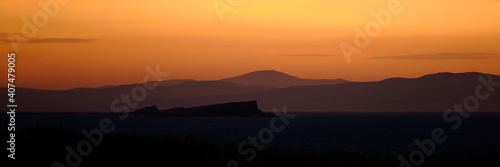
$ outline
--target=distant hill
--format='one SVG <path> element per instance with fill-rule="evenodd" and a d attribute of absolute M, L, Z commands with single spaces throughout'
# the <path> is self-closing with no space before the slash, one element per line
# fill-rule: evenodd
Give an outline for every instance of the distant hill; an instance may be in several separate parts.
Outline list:
<path fill-rule="evenodd" d="M 110 105 L 113 100 L 120 99 L 122 94 L 129 94 L 133 88 L 142 84 L 115 86 L 108 88 L 80 88 L 68 90 L 44 90 L 17 88 L 16 93 L 16 100 L 23 103 L 19 107 L 18 111 L 34 111 L 57 112 L 73 112 L 89 111 L 93 112 L 110 111 Z M 184 107 L 181 105 L 177 105 L 168 99 L 179 99 L 230 95 L 237 94 L 239 95 L 250 94 L 272 89 L 269 87 L 262 87 L 244 86 L 228 82 L 220 81 L 189 81 L 183 83 L 171 86 L 157 86 L 154 90 L 147 93 L 147 100 L 140 103 L 138 107 L 142 107 L 151 105 L 168 103 L 169 106 L 176 107 Z M 207 105 L 203 103 L 201 105 Z"/>
<path fill-rule="evenodd" d="M 287 105 L 290 111 L 417 111 L 442 112 L 456 104 L 463 104 L 465 98 L 475 94 L 476 87 L 481 84 L 477 77 L 484 76 L 487 80 L 487 75 L 479 73 L 461 73 L 457 74 L 449 73 L 437 73 L 423 76 L 419 78 L 393 78 L 375 82 L 355 82 L 336 85 L 302 86 L 271 90 L 257 94 L 251 98 L 259 101 L 262 109 L 267 109 L 273 107 Z M 481 101 L 478 111 L 500 111 L 500 92 L 493 92 L 487 100 Z M 493 76 L 493 81 L 500 82 L 500 76 Z M 484 87 L 482 92 L 488 91 Z M 500 90 L 499 86 L 496 91 Z"/>
<path fill-rule="evenodd" d="M 175 99 L 170 99 L 172 103 L 180 104 L 183 106 L 195 106 L 201 104 L 211 104 L 227 102 L 232 100 L 235 101 L 258 100 L 260 108 L 264 111 L 269 111 L 273 108 L 281 107 L 286 105 L 289 111 L 302 112 L 343 112 L 347 111 L 380 112 L 423 112 L 443 112 L 447 109 L 451 108 L 455 104 L 463 104 L 464 99 L 469 96 L 474 95 L 476 87 L 481 84 L 477 77 L 482 76 L 487 77 L 487 74 L 475 73 L 461 73 L 457 74 L 449 73 L 438 73 L 423 76 L 418 78 L 392 78 L 374 82 L 354 82 L 332 85 L 317 85 L 301 86 L 273 89 L 254 94 L 242 95 L 215 96 L 207 98 Z M 487 100 L 481 101 L 478 111 L 485 111 L 500 112 L 500 98 L 499 87 Z M 500 82 L 500 76 L 493 75 L 493 81 Z M 483 88 L 483 93 L 488 90 Z"/>
<path fill-rule="evenodd" d="M 263 86 L 281 88 L 296 86 L 311 85 L 330 85 L 344 83 L 349 82 L 342 79 L 303 79 L 273 70 L 266 70 L 262 71 L 257 71 L 234 77 L 221 80 L 247 86 Z"/>
<path fill-rule="evenodd" d="M 325 84 L 318 84 L 322 82 L 309 81 L 274 71 L 260 71 L 218 81 L 179 81 L 173 82 L 168 86 L 160 86 L 149 92 L 146 100 L 140 102 L 138 106 L 130 111 L 149 106 L 156 105 L 160 110 L 178 107 L 191 107 L 225 103 L 239 101 L 258 101 L 260 110 L 269 111 L 273 108 L 278 108 L 286 105 L 289 111 L 408 111 L 419 111 L 442 112 L 456 104 L 463 104 L 464 98 L 475 94 L 475 89 L 480 83 L 478 76 L 488 77 L 488 74 L 474 73 L 440 73 L 427 75 L 417 78 L 391 78 L 374 82 L 352 82 Z M 83 88 L 68 90 L 44 90 L 16 88 L 16 99 L 19 103 L 18 111 L 27 112 L 67 112 L 88 111 L 93 112 L 110 111 L 110 105 L 113 100 L 120 99 L 121 94 L 130 94 L 132 88 L 140 84 L 108 87 L 110 88 Z M 500 111 L 500 86 L 487 100 L 481 101 L 478 111 Z M 493 75 L 493 81 L 500 82 L 500 76 Z M 300 83 L 304 85 L 287 87 Z"/>
<path fill-rule="evenodd" d="M 274 89 L 270 87 L 258 86 L 244 86 L 229 82 L 223 81 L 193 81 L 189 82 L 185 82 L 177 85 L 165 87 L 160 87 L 154 90 L 155 93 L 152 93 L 160 97 L 169 97 L 173 98 L 182 97 L 190 97 L 211 96 L 220 95 L 243 94 L 250 94 L 272 89 Z M 159 91 L 162 94 L 158 94 Z"/>
<path fill-rule="evenodd" d="M 197 80 L 189 79 L 174 79 L 170 80 L 166 80 L 161 82 L 159 86 L 172 86 L 180 84 L 186 82 L 196 81 Z M 105 86 L 97 87 L 98 89 L 102 89 L 111 88 L 119 86 L 125 86 L 123 85 L 109 85 Z M 153 84 L 158 82 L 155 81 L 146 82 L 149 84 Z M 139 84 L 129 84 L 133 86 L 134 86 Z"/>

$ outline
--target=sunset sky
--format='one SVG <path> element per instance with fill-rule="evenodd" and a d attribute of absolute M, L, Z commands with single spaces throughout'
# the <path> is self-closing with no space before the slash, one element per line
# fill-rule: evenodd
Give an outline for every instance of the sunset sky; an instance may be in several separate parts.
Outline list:
<path fill-rule="evenodd" d="M 402 13 L 392 16 L 390 24 L 381 28 L 381 34 L 371 38 L 371 43 L 358 54 L 353 54 L 349 64 L 338 45 L 343 42 L 354 45 L 355 27 L 364 30 L 367 23 L 375 20 L 370 13 L 388 9 L 389 0 L 246 0 L 223 14 L 224 20 L 220 19 L 213 5 L 214 0 L 71 0 L 67 4 L 59 4 L 59 10 L 48 21 L 46 25 L 39 27 L 35 36 L 18 45 L 16 73 L 17 86 L 44 89 L 63 89 L 137 83 L 147 74 L 145 67 L 160 64 L 162 71 L 170 73 L 169 79 L 186 79 L 209 80 L 226 78 L 258 70 L 272 69 L 303 78 L 323 78 L 328 79 L 341 78 L 353 81 L 373 81 L 393 77 L 417 77 L 427 74 L 441 72 L 468 72 L 472 71 L 500 75 L 500 0 L 401 0 Z M 33 16 L 44 11 L 38 0 L 0 1 L 0 46 L 2 54 L 6 55 L 14 50 L 6 34 L 12 33 L 23 37 L 24 18 L 33 23 Z M 231 5 L 225 0 L 219 0 L 224 4 Z M 41 0 L 42 3 L 56 0 Z M 38 17 L 38 22 L 43 21 L 43 17 Z M 1 68 L 6 71 L 6 65 Z"/>

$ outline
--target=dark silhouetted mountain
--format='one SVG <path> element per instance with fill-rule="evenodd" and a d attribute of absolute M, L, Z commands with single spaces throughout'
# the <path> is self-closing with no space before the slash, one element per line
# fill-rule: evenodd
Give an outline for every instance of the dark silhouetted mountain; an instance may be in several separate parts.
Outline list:
<path fill-rule="evenodd" d="M 240 76 L 224 79 L 221 81 L 226 81 L 242 85 L 249 86 L 264 86 L 280 88 L 290 87 L 294 86 L 313 85 L 330 85 L 344 83 L 349 82 L 342 79 L 336 79 L 332 80 L 328 79 L 303 79 L 293 76 L 280 72 L 272 70 L 265 70 L 263 71 L 257 71 L 245 74 Z"/>
<path fill-rule="evenodd" d="M 157 106 L 146 107 L 135 111 L 133 114 L 145 115 L 154 116 L 219 116 L 241 116 L 245 117 L 268 116 L 272 116 L 272 114 L 266 114 L 261 111 L 258 107 L 256 101 L 248 101 L 246 102 L 233 102 L 221 104 L 217 104 L 211 105 L 188 108 L 179 107 L 166 110 L 158 110 Z"/>
<path fill-rule="evenodd" d="M 173 79 L 171 80 L 167 80 L 163 81 L 158 85 L 161 86 L 173 86 L 181 84 L 187 82 L 192 82 L 197 80 L 189 79 Z M 155 81 L 151 81 L 146 83 L 153 85 L 158 82 Z"/>
<path fill-rule="evenodd" d="M 340 84 L 322 85 L 308 85 L 280 88 L 276 88 L 256 86 L 246 86 L 226 81 L 189 81 L 171 86 L 159 86 L 155 89 L 147 92 L 147 98 L 143 101 L 137 102 L 138 106 L 128 111 L 134 111 L 140 108 L 155 105 L 162 109 L 181 107 L 185 108 L 238 101 L 248 101 L 257 100 L 262 111 L 269 111 L 273 108 L 279 108 L 286 105 L 289 111 L 433 111 L 442 112 L 456 104 L 463 104 L 465 98 L 475 95 L 476 87 L 482 83 L 477 78 L 481 76 L 488 80 L 488 74 L 474 73 L 437 73 L 423 76 L 419 78 L 392 78 L 375 82 L 349 82 Z M 90 111 L 92 112 L 111 111 L 110 107 L 113 101 L 122 99 L 121 95 L 130 95 L 133 88 L 141 84 L 135 85 L 126 85 L 109 88 L 99 89 L 88 88 L 67 90 L 41 90 L 17 88 L 16 93 L 16 100 L 23 105 L 18 105 L 18 111 L 33 112 L 43 111 L 58 112 Z M 478 111 L 500 111 L 500 87 L 494 87 L 498 90 L 490 93 L 489 98 L 480 101 Z M 265 72 L 281 76 L 284 81 L 293 77 L 276 72 L 269 71 Z M 494 82 L 500 82 L 500 76 L 492 75 Z M 482 87 L 480 93 L 488 93 L 488 89 Z M 128 106 L 124 102 L 121 106 Z"/>
<path fill-rule="evenodd" d="M 122 95 L 128 96 L 132 100 L 131 91 L 138 86 L 142 86 L 142 84 L 135 84 L 131 85 L 125 85 L 108 88 L 82 88 L 67 90 L 43 90 L 19 88 L 16 91 L 16 101 L 22 101 L 24 105 L 19 105 L 19 111 L 68 112 L 76 112 L 87 111 L 94 112 L 111 111 L 111 104 L 115 99 L 122 100 Z M 147 100 L 139 102 L 137 108 L 131 108 L 130 112 L 140 107 L 151 105 L 167 103 L 171 106 L 176 107 L 182 107 L 184 106 L 169 103 L 172 99 L 179 99 L 218 96 L 225 96 L 233 94 L 250 94 L 272 89 L 268 87 L 255 87 L 238 85 L 233 83 L 221 81 L 189 81 L 177 85 L 169 86 L 158 86 L 152 91 L 147 91 Z M 207 105 L 204 102 L 200 105 Z M 143 95 L 139 93 L 140 97 Z"/>
<path fill-rule="evenodd" d="M 447 109 L 452 108 L 454 104 L 463 104 L 465 98 L 475 95 L 476 88 L 482 83 L 477 78 L 481 76 L 488 80 L 488 75 L 479 73 L 462 73 L 458 74 L 448 73 L 440 73 L 423 76 L 419 78 L 393 78 L 375 82 L 355 82 L 336 85 L 302 86 L 279 89 L 272 90 L 257 94 L 251 98 L 260 101 L 261 107 L 265 109 L 287 105 L 290 111 L 435 111 L 442 112 Z M 496 92 L 489 92 L 491 94 L 489 98 L 481 102 L 478 111 L 500 111 L 500 93 Z M 500 82 L 500 76 L 496 76 L 492 75 L 493 81 Z M 483 87 L 480 93 L 488 93 L 487 89 Z M 500 91 L 500 86 L 496 88 Z"/>
<path fill-rule="evenodd" d="M 185 106 L 195 106 L 201 104 L 221 103 L 231 101 L 257 100 L 262 111 L 269 111 L 273 108 L 278 108 L 286 105 L 289 111 L 302 112 L 314 111 L 321 112 L 367 111 L 382 112 L 386 111 L 411 112 L 442 112 L 453 107 L 454 104 L 463 104 L 465 98 L 475 94 L 475 90 L 481 83 L 478 79 L 479 76 L 485 77 L 488 81 L 488 75 L 479 73 L 461 73 L 457 74 L 449 73 L 440 73 L 436 74 L 426 75 L 419 78 L 392 78 L 375 82 L 354 82 L 332 85 L 320 85 L 300 86 L 270 90 L 258 93 L 246 95 L 239 95 L 217 96 L 206 98 L 178 99 L 171 99 L 171 102 Z M 490 97 L 484 101 L 480 101 L 480 105 L 477 111 L 491 111 L 495 112 L 500 111 L 500 93 L 497 93 L 500 88 L 499 86 L 497 92 L 490 92 Z M 500 82 L 500 76 L 492 75 L 493 81 Z M 488 90 L 483 86 L 482 93 L 487 93 Z"/>
<path fill-rule="evenodd" d="M 159 111 L 157 107 L 155 106 L 150 106 L 152 107 L 147 107 L 139 109 L 135 111 L 135 114 L 141 114 L 145 115 L 150 114 L 155 114 Z"/>
<path fill-rule="evenodd" d="M 161 82 L 158 86 L 172 86 L 180 84 L 186 82 L 196 81 L 197 80 L 187 79 L 174 79 L 170 80 L 166 80 Z M 123 85 L 109 85 L 105 86 L 97 87 L 99 89 L 104 89 L 111 88 L 119 86 L 125 86 Z M 155 85 L 156 81 L 148 81 L 150 82 L 145 82 L 148 84 Z M 137 84 L 129 84 L 133 86 L 135 85 L 139 85 Z"/>

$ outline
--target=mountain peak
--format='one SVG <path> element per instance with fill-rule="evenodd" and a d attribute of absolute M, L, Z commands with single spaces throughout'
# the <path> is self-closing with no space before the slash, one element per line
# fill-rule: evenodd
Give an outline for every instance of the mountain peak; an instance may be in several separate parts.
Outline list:
<path fill-rule="evenodd" d="M 313 85 L 332 84 L 336 84 L 348 82 L 344 80 L 327 80 L 302 79 L 298 77 L 274 70 L 262 70 L 260 71 L 256 71 L 252 72 L 242 75 L 230 78 L 223 79 L 222 81 L 225 81 L 247 86 L 262 86 L 282 88 L 294 86 Z"/>
<path fill-rule="evenodd" d="M 274 70 L 258 70 L 260 71 L 249 72 L 252 73 L 278 73 L 285 74 L 285 73 Z"/>
<path fill-rule="evenodd" d="M 283 73 L 272 69 L 270 70 L 260 70 L 251 72 L 249 73 L 263 72 L 270 72 Z"/>
<path fill-rule="evenodd" d="M 474 72 L 458 73 L 444 72 L 441 72 L 433 74 L 428 74 L 421 77 L 419 78 L 426 79 L 435 79 L 437 78 L 444 79 L 463 78 L 474 78 L 481 74 L 482 73 Z"/>
<path fill-rule="evenodd" d="M 259 70 L 261 71 L 256 71 L 245 74 L 240 76 L 234 77 L 232 78 L 243 77 L 251 77 L 268 78 L 280 77 L 291 78 L 297 78 L 299 77 L 292 76 L 288 74 L 274 70 Z"/>

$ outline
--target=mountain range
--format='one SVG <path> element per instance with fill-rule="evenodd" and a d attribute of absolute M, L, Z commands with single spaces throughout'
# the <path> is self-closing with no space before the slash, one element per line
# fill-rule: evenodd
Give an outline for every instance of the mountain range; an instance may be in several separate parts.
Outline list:
<path fill-rule="evenodd" d="M 381 112 L 388 111 L 403 112 L 408 111 L 423 112 L 442 112 L 456 104 L 462 104 L 465 98 L 475 93 L 476 89 L 481 83 L 478 79 L 480 75 L 488 80 L 488 74 L 476 73 L 439 73 L 426 75 L 418 78 L 391 78 L 380 81 L 370 82 L 352 82 L 341 79 L 303 79 L 273 70 L 253 72 L 239 76 L 214 81 L 178 80 L 165 80 L 155 89 L 147 92 L 146 100 L 140 102 L 133 110 L 149 106 L 156 106 L 160 109 L 167 109 L 179 107 L 191 107 L 240 101 L 257 101 L 260 109 L 265 112 L 273 109 L 287 106 L 288 111 L 309 112 L 377 111 Z M 43 90 L 23 88 L 16 88 L 16 99 L 19 104 L 18 111 L 23 112 L 110 112 L 111 103 L 123 94 L 129 94 L 133 88 L 141 84 L 133 84 L 129 85 L 106 86 L 95 88 L 79 88 L 68 90 Z M 479 111 L 500 111 L 500 96 L 498 92 L 493 92 L 486 100 L 480 102 Z M 500 83 L 500 76 L 492 75 L 492 80 Z M 485 87 L 483 91 L 489 91 Z"/>

